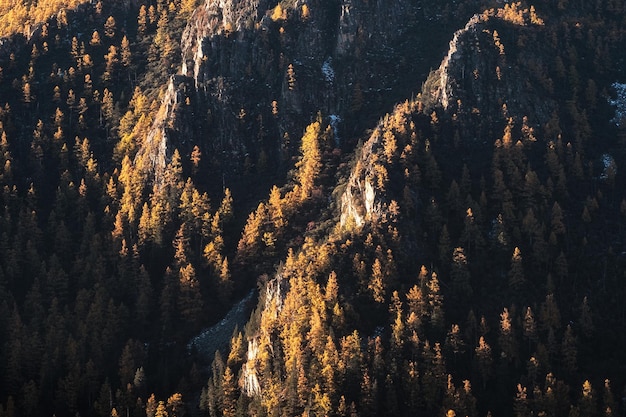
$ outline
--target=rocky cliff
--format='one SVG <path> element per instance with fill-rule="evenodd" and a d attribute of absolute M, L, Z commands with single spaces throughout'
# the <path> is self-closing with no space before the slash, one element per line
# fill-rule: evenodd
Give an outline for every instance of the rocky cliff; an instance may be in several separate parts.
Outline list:
<path fill-rule="evenodd" d="M 381 121 L 357 154 L 355 165 L 341 198 L 341 225 L 361 227 L 371 220 L 379 219 L 392 198 L 380 181 L 381 166 L 386 173 L 389 166 L 384 155 L 387 137 L 382 133 L 387 130 L 395 131 L 394 118 L 411 119 L 419 112 L 428 115 L 434 114 L 451 122 L 455 129 L 463 131 L 462 136 L 475 138 L 460 146 L 476 150 L 492 145 L 494 138 L 494 126 L 502 130 L 506 124 L 523 125 L 524 133 L 532 140 L 532 132 L 548 122 L 557 106 L 552 85 L 553 81 L 546 70 L 552 55 L 542 49 L 546 42 L 543 22 L 533 9 L 523 8 L 516 3 L 496 11 L 492 9 L 472 16 L 463 28 L 453 33 L 448 49 L 438 69 L 432 72 L 424 83 L 422 92 L 416 101 L 395 108 L 394 116 Z M 453 131 L 449 131 L 442 139 L 445 146 L 452 145 Z M 530 58 L 527 44 L 541 50 Z M 473 126 L 473 131 L 466 130 L 468 126 Z"/>
<path fill-rule="evenodd" d="M 175 125 L 172 121 L 172 97 L 181 95 L 171 83 L 164 98 L 160 114 L 170 121 L 156 120 L 147 147 L 154 149 L 152 137 L 164 138 L 170 152 L 181 145 L 182 137 L 175 132 L 183 130 L 187 146 L 198 145 L 205 153 L 227 155 L 220 168 L 234 173 L 240 169 L 246 159 L 254 164 L 262 150 L 280 167 L 289 167 L 284 163 L 298 146 L 294 139 L 300 137 L 305 125 L 320 112 L 325 116 L 331 116 L 339 138 L 343 129 L 349 138 L 371 124 L 382 110 L 405 97 L 407 90 L 416 90 L 428 71 L 424 56 L 445 47 L 443 40 L 429 38 L 427 29 L 436 23 L 436 18 L 429 15 L 419 6 L 400 1 L 389 2 L 353 0 L 331 1 L 282 1 L 277 4 L 268 1 L 250 0 L 241 2 L 208 0 L 193 13 L 181 39 L 182 65 L 177 83 L 185 79 L 184 88 L 193 87 L 195 91 L 190 100 L 192 105 L 181 108 L 181 112 L 193 112 L 192 121 L 184 129 L 174 128 L 169 134 L 159 127 L 164 124 Z M 355 142 L 350 140 L 342 146 L 350 147 Z"/>
<path fill-rule="evenodd" d="M 432 72 L 424 85 L 423 94 L 424 103 L 431 111 L 439 108 L 451 115 L 462 118 L 469 124 L 487 115 L 487 124 L 500 117 L 503 123 L 510 117 L 520 122 L 525 115 L 534 124 L 538 126 L 546 123 L 556 107 L 554 96 L 554 86 L 548 70 L 553 64 L 541 18 L 536 14 L 534 8 L 524 8 L 514 3 L 496 11 L 492 9 L 473 16 L 462 29 L 455 32 L 450 42 L 448 52 L 438 69 Z M 481 137 L 485 132 L 478 130 L 476 137 Z"/>

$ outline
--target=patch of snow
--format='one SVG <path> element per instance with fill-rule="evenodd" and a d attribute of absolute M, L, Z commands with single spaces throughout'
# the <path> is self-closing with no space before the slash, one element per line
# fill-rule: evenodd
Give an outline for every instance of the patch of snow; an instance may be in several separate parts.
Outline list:
<path fill-rule="evenodd" d="M 340 137 L 338 131 L 338 124 L 342 121 L 340 116 L 333 114 L 329 116 L 330 120 L 330 125 L 333 131 L 333 134 L 336 146 L 340 147 Z"/>
<path fill-rule="evenodd" d="M 618 128 L 626 116 L 626 84 L 622 83 L 615 82 L 611 85 L 615 91 L 617 95 L 617 99 L 609 99 L 610 104 L 616 107 L 615 116 L 612 120 L 613 124 L 614 122 Z"/>
<path fill-rule="evenodd" d="M 606 153 L 601 156 L 601 160 L 604 167 L 601 176 L 600 174 L 600 179 L 608 179 L 615 176 L 617 170 L 617 166 L 615 161 L 613 157 L 609 154 Z"/>
<path fill-rule="evenodd" d="M 335 73 L 333 68 L 332 67 L 332 58 L 328 57 L 324 62 L 321 68 L 322 74 L 323 72 L 324 77 L 327 82 L 331 83 L 334 81 Z"/>

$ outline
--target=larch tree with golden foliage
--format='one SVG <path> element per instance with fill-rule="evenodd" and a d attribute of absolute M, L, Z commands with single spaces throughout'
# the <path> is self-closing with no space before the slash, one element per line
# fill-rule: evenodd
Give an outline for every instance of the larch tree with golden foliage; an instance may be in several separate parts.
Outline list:
<path fill-rule="evenodd" d="M 320 120 L 308 125 L 302 138 L 301 149 L 301 159 L 296 163 L 297 173 L 297 180 L 300 185 L 300 200 L 303 201 L 310 197 L 312 191 L 314 186 L 314 182 L 321 169 L 321 156 L 320 145 L 321 125 Z"/>

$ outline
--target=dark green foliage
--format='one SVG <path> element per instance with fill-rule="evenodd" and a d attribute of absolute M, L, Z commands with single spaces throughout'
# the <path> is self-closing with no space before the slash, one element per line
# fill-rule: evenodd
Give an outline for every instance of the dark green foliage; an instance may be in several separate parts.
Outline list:
<path fill-rule="evenodd" d="M 476 17 L 473 38 L 463 32 L 444 76 L 452 95 L 441 101 L 442 68 L 427 76 L 426 69 L 437 66 L 453 30 L 490 5 L 475 1 L 384 3 L 353 1 L 362 25 L 350 32 L 350 10 L 313 0 L 306 2 L 240 2 L 236 13 L 253 13 L 244 21 L 233 11 L 202 22 L 216 30 L 199 55 L 181 49 L 183 31 L 196 5 L 193 1 L 87 4 L 54 16 L 26 42 L 18 34 L 0 50 L 0 335 L 0 415 L 194 415 L 196 397 L 204 415 L 487 415 L 620 415 L 624 406 L 612 397 L 625 389 L 620 370 L 624 358 L 623 286 L 624 161 L 624 128 L 611 124 L 610 83 L 623 77 L 624 8 L 619 1 L 599 1 L 591 5 L 567 1 L 542 2 L 534 7 L 511 3 Z M 205 358 L 186 344 L 200 329 L 218 321 L 237 297 L 258 282 L 260 303 L 244 332 L 234 335 L 226 361 L 217 353 L 209 372 Z M 336 78 L 320 81 L 319 66 L 331 55 Z M 196 78 L 172 75 L 201 55 Z M 336 132 L 328 114 L 339 113 L 344 121 Z M 607 152 L 616 160 L 605 173 L 601 167 Z M 406 99 L 376 124 L 376 119 L 400 98 Z M 421 95 L 411 92 L 423 80 Z"/>

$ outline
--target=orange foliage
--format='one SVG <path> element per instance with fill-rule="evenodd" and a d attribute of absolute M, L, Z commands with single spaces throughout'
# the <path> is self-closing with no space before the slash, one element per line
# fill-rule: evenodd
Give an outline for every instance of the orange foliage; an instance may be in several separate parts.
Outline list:
<path fill-rule="evenodd" d="M 21 33 L 28 37 L 32 35 L 37 25 L 44 22 L 57 14 L 64 14 L 64 10 L 69 10 L 77 8 L 85 0 L 52 0 L 33 2 L 30 4 L 26 4 L 21 0 L 2 0 L 0 3 L 0 37 L 6 37 L 17 33 Z"/>

